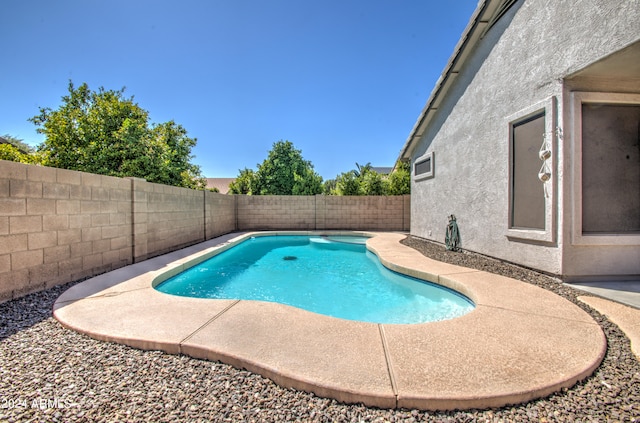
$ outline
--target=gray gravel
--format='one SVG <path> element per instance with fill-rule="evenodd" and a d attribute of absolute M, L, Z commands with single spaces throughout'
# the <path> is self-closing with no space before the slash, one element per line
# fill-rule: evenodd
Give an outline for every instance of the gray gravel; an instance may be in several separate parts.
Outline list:
<path fill-rule="evenodd" d="M 411 410 L 383 410 L 357 405 L 346 405 L 310 394 L 280 387 L 264 377 L 223 364 L 153 351 L 142 351 L 116 344 L 97 341 L 62 327 L 51 317 L 51 308 L 56 298 L 72 283 L 0 304 L 0 421 L 16 422 L 29 421 L 39 422 L 186 421 L 328 421 L 336 422 L 433 421 L 443 422 L 504 421 L 566 422 L 583 421 L 640 421 L 640 363 L 631 352 L 628 340 L 618 328 L 589 307 L 577 301 L 575 291 L 544 275 L 473 254 L 446 252 L 442 246 L 408 238 L 407 244 L 435 258 L 514 277 L 550 290 L 574 302 L 591 314 L 604 330 L 608 340 L 608 351 L 603 363 L 590 378 L 563 392 L 519 406 L 498 409 L 440 413 Z"/>

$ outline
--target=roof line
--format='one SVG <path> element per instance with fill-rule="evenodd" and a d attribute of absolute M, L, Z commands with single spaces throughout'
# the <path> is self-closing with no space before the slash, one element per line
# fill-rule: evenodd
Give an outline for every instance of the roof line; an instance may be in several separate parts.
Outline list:
<path fill-rule="evenodd" d="M 484 15 L 492 0 L 480 0 L 477 7 L 455 48 L 453 53 L 438 80 L 425 106 L 422 110 L 407 139 L 400 153 L 398 160 L 405 160 L 409 159 L 414 142 L 423 135 L 417 131 L 428 123 L 429 111 L 435 111 L 438 107 L 434 107 L 435 101 L 445 95 L 451 85 L 446 85 L 449 79 L 457 75 L 461 66 L 464 62 L 463 54 L 469 49 L 473 48 L 482 35 L 491 21 L 479 19 Z"/>

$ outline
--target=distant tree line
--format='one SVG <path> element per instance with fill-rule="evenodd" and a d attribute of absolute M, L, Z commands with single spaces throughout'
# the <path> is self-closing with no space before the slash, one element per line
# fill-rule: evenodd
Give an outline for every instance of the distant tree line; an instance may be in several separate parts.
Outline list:
<path fill-rule="evenodd" d="M 387 175 L 380 174 L 373 169 L 370 163 L 363 165 L 356 164 L 356 169 L 345 172 L 339 175 L 334 179 L 323 181 L 322 177 L 316 173 L 311 162 L 304 159 L 300 150 L 296 149 L 291 142 L 282 140 L 275 143 L 264 161 L 258 165 L 256 171 L 246 168 L 240 170 L 238 176 L 230 185 L 230 194 L 261 195 L 314 195 L 318 194 L 333 195 L 401 195 L 410 193 L 410 180 L 408 164 L 399 163 L 391 174 Z"/>
<path fill-rule="evenodd" d="M 0 145 L 0 159 L 16 161 L 119 177 L 140 177 L 152 182 L 204 190 L 206 182 L 199 167 L 191 163 L 191 151 L 198 140 L 187 136 L 187 130 L 173 121 L 157 124 L 149 122 L 149 113 L 133 101 L 133 97 L 125 97 L 123 89 L 117 91 L 101 88 L 93 92 L 85 83 L 76 88 L 70 80 L 68 87 L 68 94 L 62 97 L 62 103 L 58 109 L 40 108 L 39 114 L 29 119 L 37 126 L 37 131 L 45 136 L 45 140 L 33 150 L 20 140 L 8 135 L 2 136 L 10 143 Z"/>
<path fill-rule="evenodd" d="M 46 107 L 40 108 L 38 114 L 28 120 L 37 125 L 37 131 L 45 136 L 45 140 L 34 149 L 22 140 L 7 134 L 0 141 L 0 159 L 81 171 L 119 177 L 139 177 L 151 182 L 197 189 L 205 189 L 206 181 L 199 166 L 193 164 L 191 151 L 195 147 L 197 140 L 188 136 L 184 128 L 173 121 L 157 124 L 149 122 L 149 113 L 124 94 L 125 88 L 115 91 L 102 88 L 92 92 L 85 82 L 77 88 L 69 81 L 68 94 L 62 97 L 62 103 L 56 110 Z M 230 193 L 254 195 L 397 195 L 408 194 L 410 190 L 409 165 L 399 163 L 391 174 L 385 175 L 374 171 L 370 163 L 363 165 L 356 163 L 356 169 L 345 172 L 326 182 L 315 170 L 313 166 L 291 142 L 282 140 L 274 143 L 265 160 L 255 170 L 243 168 L 230 186 Z"/>

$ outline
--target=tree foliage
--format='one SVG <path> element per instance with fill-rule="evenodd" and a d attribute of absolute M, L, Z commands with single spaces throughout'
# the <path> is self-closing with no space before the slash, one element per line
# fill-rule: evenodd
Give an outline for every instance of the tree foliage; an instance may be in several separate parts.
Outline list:
<path fill-rule="evenodd" d="M 294 195 L 315 195 L 323 192 L 323 180 L 321 176 L 314 171 L 312 167 L 307 167 L 305 173 L 301 175 L 297 173 L 294 174 L 294 183 L 292 193 Z"/>
<path fill-rule="evenodd" d="M 31 146 L 25 143 L 24 140 L 10 135 L 6 134 L 0 137 L 11 145 L 15 147 L 18 151 L 24 154 L 33 154 L 34 150 Z"/>
<path fill-rule="evenodd" d="M 410 194 L 410 187 L 411 183 L 410 174 L 410 166 L 408 162 L 399 162 L 392 173 L 388 175 L 386 182 L 386 195 L 403 195 Z"/>
<path fill-rule="evenodd" d="M 45 135 L 45 140 L 38 148 L 43 165 L 120 177 L 140 177 L 152 182 L 185 187 L 203 189 L 206 184 L 199 167 L 191 163 L 191 150 L 196 144 L 196 139 L 188 137 L 185 129 L 173 121 L 150 125 L 148 113 L 130 98 L 124 97 L 124 88 L 118 91 L 101 89 L 91 91 L 86 83 L 76 88 L 70 80 L 68 87 L 68 95 L 62 97 L 62 105 L 56 110 L 41 107 L 39 114 L 30 119 L 38 128 L 38 132 Z"/>
<path fill-rule="evenodd" d="M 330 180 L 325 180 L 323 183 L 323 194 L 330 195 L 334 192 L 335 192 L 337 184 L 337 180 L 335 179 L 328 179 Z"/>
<path fill-rule="evenodd" d="M 386 175 L 375 172 L 370 163 L 363 165 L 356 163 L 356 168 L 347 172 L 342 173 L 335 178 L 323 182 L 322 177 L 315 172 L 310 162 L 303 159 L 301 151 L 296 149 L 291 142 L 282 140 L 275 143 L 267 158 L 259 165 L 257 172 L 246 168 L 240 171 L 234 182 L 230 184 L 230 193 L 235 194 L 264 195 L 314 195 L 323 193 L 329 195 L 366 195 L 370 196 L 391 195 L 402 195 L 410 193 L 410 180 L 409 165 L 405 163 L 398 163 L 391 174 Z"/>
<path fill-rule="evenodd" d="M 377 172 L 370 170 L 361 176 L 360 191 L 360 195 L 378 196 L 385 195 L 385 186 L 382 175 Z"/>
<path fill-rule="evenodd" d="M 37 162 L 37 157 L 32 154 L 25 153 L 12 144 L 0 144 L 0 160 L 14 161 L 23 163 L 32 164 Z"/>
<path fill-rule="evenodd" d="M 391 174 L 387 175 L 383 175 L 373 170 L 370 163 L 363 165 L 356 163 L 356 169 L 341 174 L 336 178 L 334 186 L 325 185 L 325 189 L 329 189 L 329 194 L 334 195 L 366 195 L 370 196 L 387 195 L 402 195 L 410 193 L 410 177 L 407 164 L 399 163 Z"/>
<path fill-rule="evenodd" d="M 256 195 L 313 195 L 322 193 L 322 178 L 314 171 L 312 163 L 304 159 L 300 150 L 296 149 L 290 141 L 281 140 L 273 144 L 267 158 L 257 168 L 251 186 L 251 194 Z"/>
<path fill-rule="evenodd" d="M 34 152 L 33 148 L 27 144 L 23 142 L 23 140 L 7 134 L 1 136 L 2 140 L 0 144 L 0 160 L 14 161 L 29 164 L 34 164 L 39 162 L 39 157 Z"/>
<path fill-rule="evenodd" d="M 337 176 L 334 190 L 330 193 L 333 195 L 343 195 L 348 196 L 359 195 L 360 191 L 360 183 L 356 174 L 352 169 L 351 171 L 345 172 Z"/>
<path fill-rule="evenodd" d="M 244 168 L 235 179 L 234 181 L 229 184 L 229 194 L 244 194 L 246 195 L 251 194 L 251 187 L 254 183 L 255 173 L 252 169 Z"/>

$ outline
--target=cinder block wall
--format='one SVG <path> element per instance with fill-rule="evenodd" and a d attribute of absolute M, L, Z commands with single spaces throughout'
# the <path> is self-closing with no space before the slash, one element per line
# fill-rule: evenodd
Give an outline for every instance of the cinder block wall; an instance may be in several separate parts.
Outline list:
<path fill-rule="evenodd" d="M 205 191 L 205 201 L 204 205 L 205 209 L 205 237 L 207 240 L 233 231 L 238 229 L 237 218 L 237 213 L 236 200 L 237 196 L 231 195 L 227 195 Z"/>
<path fill-rule="evenodd" d="M 95 275 L 236 230 L 236 214 L 234 197 L 213 193 L 154 184 L 138 178 L 117 178 L 67 170 L 0 161 L 0 302 L 9 299 L 71 281 Z"/>
<path fill-rule="evenodd" d="M 270 230 L 287 229 L 312 230 L 316 229 L 316 196 L 237 196 L 238 230 Z"/>
<path fill-rule="evenodd" d="M 318 195 L 314 196 L 237 196 L 238 230 L 283 229 L 314 230 L 343 230 L 409 231 L 410 219 L 410 196 L 333 196 Z"/>
<path fill-rule="evenodd" d="M 410 208 L 409 204 L 410 196 L 357 196 L 353 197 L 343 196 L 317 196 L 319 214 L 317 228 L 327 230 L 338 229 L 389 231 L 409 230 L 409 224 Z"/>
<path fill-rule="evenodd" d="M 135 228 L 133 234 L 134 258 L 135 262 L 181 248 L 205 240 L 205 192 L 151 183 L 138 179 L 133 181 L 133 189 L 134 199 L 133 204 Z M 233 231 L 234 227 L 230 227 L 227 232 Z"/>
<path fill-rule="evenodd" d="M 323 230 L 342 229 L 365 230 L 409 230 L 410 196 L 385 197 L 283 196 L 235 196 L 155 184 L 138 178 L 117 178 L 67 170 L 0 161 L 0 302 L 9 299 L 71 281 L 91 276 L 238 230 Z"/>
<path fill-rule="evenodd" d="M 131 180 L 65 170 L 0 161 L 0 301 L 120 267 L 132 262 L 131 211 Z"/>

